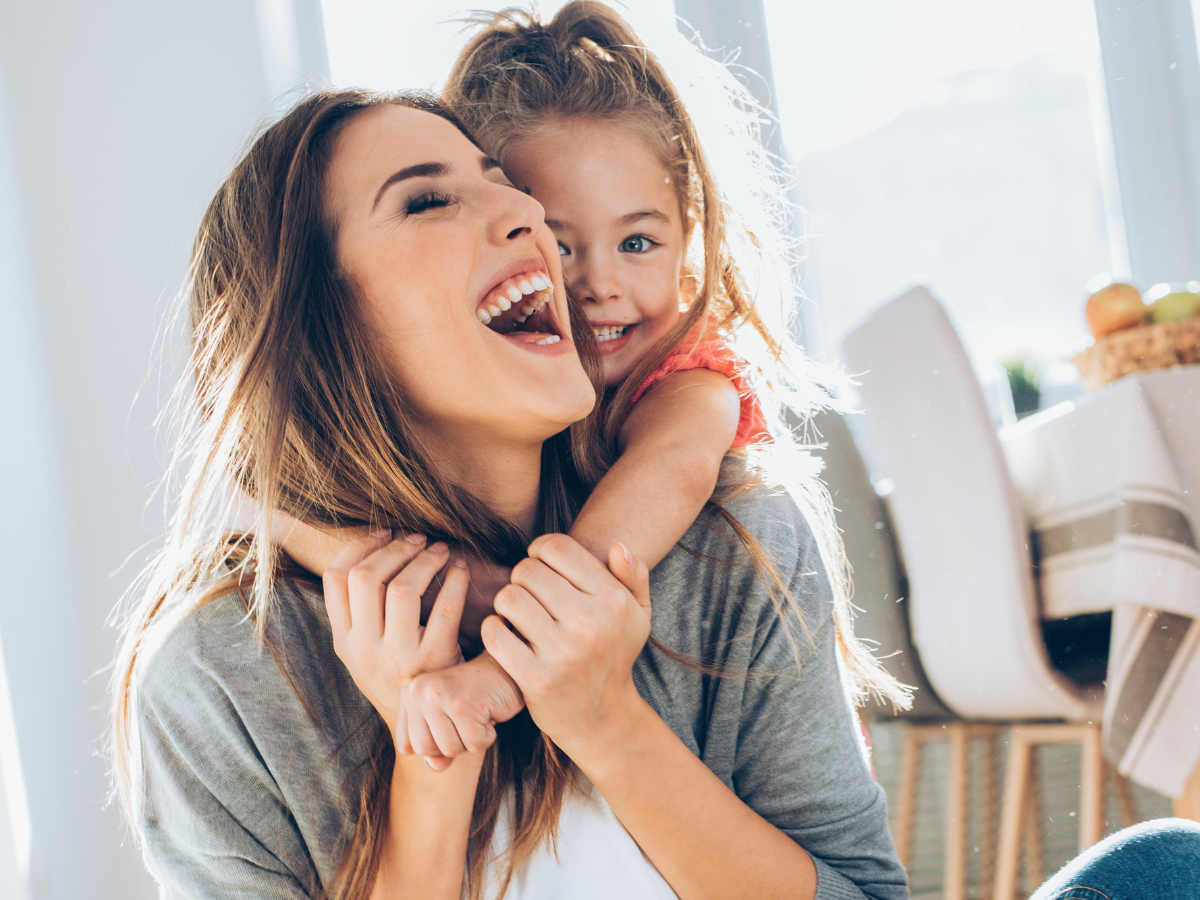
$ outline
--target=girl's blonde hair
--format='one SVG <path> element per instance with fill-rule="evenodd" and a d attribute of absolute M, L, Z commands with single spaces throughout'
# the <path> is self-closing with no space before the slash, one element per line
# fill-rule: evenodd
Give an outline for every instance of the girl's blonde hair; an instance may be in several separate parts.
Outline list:
<path fill-rule="evenodd" d="M 667 172 L 693 234 L 685 270 L 694 281 L 687 310 L 678 322 L 609 393 L 607 408 L 617 414 L 649 374 L 690 335 L 717 332 L 745 362 L 745 373 L 762 403 L 774 442 L 751 451 L 769 480 L 786 484 L 815 530 L 833 587 L 840 659 L 849 691 L 858 698 L 869 692 L 907 706 L 908 693 L 854 637 L 848 566 L 828 494 L 816 476 L 820 464 L 798 446 L 784 416 L 789 409 L 806 429 L 815 410 L 835 404 L 820 383 L 825 376 L 789 335 L 795 300 L 789 264 L 789 214 L 785 186 L 758 136 L 769 117 L 725 67 L 682 41 L 664 42 L 693 98 L 703 98 L 704 122 L 693 116 L 662 63 L 614 9 L 593 0 L 573 0 L 545 24 L 532 12 L 515 8 L 471 19 L 483 29 L 472 37 L 452 68 L 443 96 L 486 150 L 504 164 L 544 130 L 575 121 L 608 122 L 636 131 Z M 738 532 L 769 584 L 787 593 L 750 533 Z M 620 417 L 614 414 L 604 426 L 611 442 Z M 706 144 L 720 148 L 716 160 L 705 151 Z"/>
<path fill-rule="evenodd" d="M 464 490 L 440 478 L 412 428 L 409 404 L 374 341 L 356 285 L 335 257 L 337 223 L 328 214 L 325 195 L 328 170 L 340 133 L 354 117 L 390 104 L 419 109 L 461 124 L 441 103 L 425 95 L 342 90 L 317 93 L 302 101 L 256 140 L 221 186 L 203 218 L 194 246 L 187 293 L 192 343 L 187 375 L 174 400 L 184 419 L 169 471 L 185 473 L 166 546 L 148 572 L 144 591 L 123 622 L 123 639 L 113 674 L 112 749 L 116 786 L 132 822 L 140 801 L 136 754 L 136 691 L 142 667 L 174 624 L 206 602 L 237 592 L 264 639 L 280 578 L 311 580 L 270 541 L 277 511 L 324 529 L 398 527 L 467 546 L 512 565 L 525 556 L 526 537 Z M 499 738 L 486 757 L 473 812 L 471 869 L 480 872 L 503 799 L 514 787 L 518 819 L 511 857 L 517 864 L 552 834 L 572 772 L 565 759 L 525 714 L 498 727 Z M 346 781 L 347 796 L 358 817 L 327 897 L 368 900 L 377 869 L 394 755 L 388 728 L 379 728 L 373 751 Z M 590 417 L 544 443 L 537 526 L 539 532 L 565 532 L 603 470 L 595 421 Z M 234 489 L 254 500 L 254 522 L 245 531 L 214 530 L 213 521 L 226 513 Z M 585 318 L 573 307 L 570 320 L 588 376 L 601 383 L 599 357 Z M 287 674 L 287 648 L 267 645 Z M 316 708 L 318 698 L 301 698 L 308 708 Z"/>

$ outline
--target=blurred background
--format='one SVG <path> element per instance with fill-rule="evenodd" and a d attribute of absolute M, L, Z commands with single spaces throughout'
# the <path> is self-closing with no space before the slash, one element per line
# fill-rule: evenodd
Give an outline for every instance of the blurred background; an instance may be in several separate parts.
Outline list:
<path fill-rule="evenodd" d="M 108 617 L 164 531 L 160 480 L 167 450 L 154 418 L 180 373 L 185 338 L 173 315 L 200 213 L 252 134 L 310 85 L 438 88 L 463 40 L 461 17 L 470 9 L 510 5 L 436 0 L 213 0 L 189 4 L 144 0 L 0 0 L 0 532 L 7 575 L 0 607 L 0 896 L 42 900 L 134 900 L 156 895 L 112 804 L 104 759 L 105 685 L 116 636 Z M 1193 2 L 1148 0 L 1137 13 L 1108 0 L 643 0 L 628 16 L 645 33 L 679 30 L 730 63 L 778 120 L 765 137 L 792 164 L 805 235 L 803 337 L 810 351 L 837 364 L 843 338 L 876 307 L 914 285 L 928 286 L 952 319 L 999 427 L 1015 420 L 1005 363 L 1018 358 L 1039 384 L 1042 409 L 1081 393 L 1071 356 L 1091 343 L 1081 310 L 1091 281 L 1103 274 L 1143 288 L 1200 274 L 1200 87 Z M 829 423 L 830 473 L 853 552 L 859 552 L 859 598 L 900 585 L 879 497 L 888 492 L 839 464 L 838 446 L 850 446 L 845 427 Z M 1122 80 L 1152 68 L 1169 88 L 1120 97 Z"/>

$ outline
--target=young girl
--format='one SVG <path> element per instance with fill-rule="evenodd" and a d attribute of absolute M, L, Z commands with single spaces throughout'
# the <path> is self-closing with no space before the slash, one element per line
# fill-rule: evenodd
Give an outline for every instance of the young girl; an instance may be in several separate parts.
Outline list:
<path fill-rule="evenodd" d="M 750 229 L 722 195 L 691 118 L 665 70 L 620 17 L 599 2 L 572 2 L 544 26 L 529 14 L 511 11 L 492 16 L 459 56 L 444 96 L 514 183 L 540 202 L 559 245 L 565 280 L 583 306 L 602 353 L 606 391 L 603 409 L 606 432 L 619 455 L 578 516 L 569 534 L 603 560 L 617 541 L 653 567 L 684 534 L 713 494 L 725 454 L 775 444 L 775 455 L 786 455 L 793 441 L 780 420 L 781 400 L 799 385 L 813 385 L 802 354 L 786 335 L 785 277 L 777 277 L 769 315 L 770 277 L 780 273 L 778 228 Z M 485 748 L 494 738 L 493 724 L 520 711 L 520 694 L 500 667 L 486 653 L 467 664 L 418 678 L 410 687 L 397 730 L 398 750 L 413 753 L 409 732 L 430 733 L 425 723 L 450 717 L 456 729 L 441 729 L 438 747 L 444 757 Z M 824 544 L 826 566 L 836 586 L 840 650 L 854 690 L 873 689 L 900 699 L 900 689 L 852 637 L 842 553 L 826 500 L 813 478 L 793 478 L 794 486 Z M 745 108 L 751 104 L 720 66 L 706 75 L 726 96 L 725 124 L 742 122 L 740 164 L 760 176 L 761 190 L 744 201 L 762 210 L 775 184 Z M 506 331 L 518 314 L 485 299 L 481 322 Z M 809 390 L 804 409 L 826 398 Z M 747 273 L 758 273 L 757 285 L 748 284 Z M 692 65 L 708 63 L 693 51 Z M 792 467 L 806 462 L 791 452 Z"/>

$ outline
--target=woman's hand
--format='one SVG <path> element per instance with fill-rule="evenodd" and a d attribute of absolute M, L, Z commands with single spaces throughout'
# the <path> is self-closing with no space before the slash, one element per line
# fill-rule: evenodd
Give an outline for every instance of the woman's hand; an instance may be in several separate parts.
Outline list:
<path fill-rule="evenodd" d="M 535 723 L 572 758 L 590 743 L 614 733 L 612 725 L 640 701 L 632 681 L 632 666 L 650 634 L 650 604 L 647 568 L 618 543 L 610 549 L 608 568 L 569 536 L 558 534 L 538 537 L 529 548 L 529 557 L 514 566 L 511 584 L 496 594 L 495 607 L 498 614 L 483 621 L 482 636 L 485 646 L 519 686 Z"/>
<path fill-rule="evenodd" d="M 350 543 L 326 570 L 323 577 L 324 595 L 333 633 L 334 648 L 360 690 L 367 697 L 395 735 L 403 690 L 417 675 L 450 667 L 462 661 L 457 635 L 470 575 L 461 559 L 451 566 L 424 628 L 420 624 L 422 595 L 449 560 L 447 545 L 440 543 L 427 547 L 425 537 L 413 534 L 390 541 L 391 532 L 384 531 Z M 416 734 L 406 733 L 405 746 L 437 747 L 437 743 L 429 729 L 443 727 L 441 721 L 428 724 L 422 718 Z"/>

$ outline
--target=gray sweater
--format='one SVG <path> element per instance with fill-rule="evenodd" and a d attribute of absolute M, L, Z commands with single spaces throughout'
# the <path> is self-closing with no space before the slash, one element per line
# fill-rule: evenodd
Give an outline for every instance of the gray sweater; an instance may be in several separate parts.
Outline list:
<path fill-rule="evenodd" d="M 269 635 L 281 659 L 262 649 L 236 595 L 213 601 L 173 626 L 140 668 L 135 700 L 143 795 L 138 818 L 148 866 L 170 900 L 177 898 L 315 898 L 329 881 L 354 827 L 356 791 L 347 791 L 382 724 L 335 655 L 320 592 L 306 585 L 282 585 Z M 652 574 L 653 634 L 669 648 L 723 668 L 724 676 L 700 675 L 647 646 L 634 667 L 636 687 L 684 744 L 744 801 L 812 854 L 818 873 L 818 898 L 907 898 L 906 881 L 887 830 L 885 794 L 873 780 L 837 669 L 830 588 L 808 523 L 787 495 L 760 488 L 726 506 L 767 549 L 802 608 L 808 639 L 797 625 L 802 666 L 799 676 L 783 624 L 736 537 L 716 516 L 704 514 Z M 308 701 L 307 711 L 288 678 Z"/>

